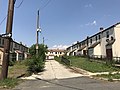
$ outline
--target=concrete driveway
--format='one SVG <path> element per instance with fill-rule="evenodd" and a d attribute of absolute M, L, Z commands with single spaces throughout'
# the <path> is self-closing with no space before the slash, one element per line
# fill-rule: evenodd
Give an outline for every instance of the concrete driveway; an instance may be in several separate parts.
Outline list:
<path fill-rule="evenodd" d="M 22 78 L 25 79 L 36 79 L 37 78 L 45 80 L 61 79 L 67 78 L 80 77 L 84 75 L 77 73 L 74 72 L 70 69 L 65 66 L 63 66 L 63 65 L 58 63 L 57 61 L 53 60 L 46 60 L 45 65 L 45 71 L 37 74 L 38 75 L 31 75 L 33 76 Z"/>

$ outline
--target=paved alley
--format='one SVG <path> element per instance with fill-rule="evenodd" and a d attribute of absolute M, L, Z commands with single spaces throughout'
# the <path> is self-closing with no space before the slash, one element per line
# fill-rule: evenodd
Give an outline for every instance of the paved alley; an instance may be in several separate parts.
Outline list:
<path fill-rule="evenodd" d="M 72 72 L 71 70 L 60 64 L 54 60 L 47 60 L 45 64 L 45 71 L 41 73 L 38 73 L 38 75 L 33 75 L 29 77 L 23 78 L 25 79 L 29 79 L 27 80 L 14 88 L 13 90 L 119 90 L 120 88 L 120 82 L 110 82 L 101 80 L 97 80 L 89 78 L 90 77 L 85 77 L 80 74 Z"/>
<path fill-rule="evenodd" d="M 37 75 L 33 75 L 29 77 L 25 77 L 24 79 L 36 79 L 37 78 L 47 80 L 58 79 L 71 78 L 75 77 L 79 77 L 84 76 L 78 73 L 75 73 L 70 69 L 66 67 L 61 64 L 60 65 L 57 61 L 53 60 L 46 60 L 45 65 L 45 71 L 43 72 L 38 73 Z"/>

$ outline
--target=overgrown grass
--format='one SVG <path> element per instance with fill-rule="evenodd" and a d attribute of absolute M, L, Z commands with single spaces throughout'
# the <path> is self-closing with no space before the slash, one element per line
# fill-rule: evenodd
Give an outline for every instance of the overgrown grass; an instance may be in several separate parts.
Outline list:
<path fill-rule="evenodd" d="M 91 72 L 108 72 L 117 71 L 120 69 L 110 66 L 112 65 L 107 65 L 104 63 L 100 63 L 88 60 L 89 59 L 78 57 L 69 57 L 69 58 L 71 61 L 71 65 L 73 66 L 87 70 Z"/>
<path fill-rule="evenodd" d="M 0 89 L 6 88 L 9 89 L 13 88 L 17 85 L 20 84 L 18 83 L 22 81 L 16 78 L 6 78 L 8 79 L 1 80 L 0 83 Z"/>
<path fill-rule="evenodd" d="M 113 81 L 115 79 L 120 79 L 120 73 L 114 73 L 116 74 L 108 73 L 110 74 L 105 74 L 97 75 L 94 77 L 99 77 L 108 79 L 109 81 Z"/>
<path fill-rule="evenodd" d="M 119 71 L 120 69 L 118 68 L 112 67 L 111 65 L 107 65 L 104 63 L 100 63 L 93 61 L 88 60 L 87 58 L 76 57 L 70 56 L 72 57 L 67 57 L 70 61 L 71 59 L 71 66 L 80 68 L 94 73 L 97 72 L 106 72 Z"/>
<path fill-rule="evenodd" d="M 16 78 L 19 77 L 24 74 L 27 74 L 27 70 L 28 66 L 26 65 L 26 61 L 28 60 L 24 60 L 20 62 L 16 62 L 14 66 L 9 66 L 8 77 L 10 78 L 14 78 L 12 77 Z"/>
<path fill-rule="evenodd" d="M 19 80 L 21 79 L 17 78 L 27 74 L 27 68 L 29 68 L 25 65 L 26 61 L 27 60 L 24 60 L 20 62 L 16 62 L 13 66 L 9 66 L 8 74 L 8 78 L 4 80 L 1 80 L 0 83 L 0 88 L 13 88 L 21 82 L 24 80 Z M 0 72 L 1 74 L 1 69 Z"/>

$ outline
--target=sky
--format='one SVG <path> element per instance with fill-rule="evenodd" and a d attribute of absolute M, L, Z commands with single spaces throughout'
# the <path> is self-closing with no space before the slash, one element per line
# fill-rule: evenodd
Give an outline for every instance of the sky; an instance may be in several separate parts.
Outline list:
<path fill-rule="evenodd" d="M 37 10 L 40 9 L 40 26 L 42 30 L 42 31 L 39 35 L 39 43 L 43 43 L 43 36 L 45 39 L 45 44 L 50 48 L 63 48 L 71 45 L 75 42 L 84 40 L 87 36 L 91 36 L 97 33 L 98 32 L 100 27 L 107 28 L 116 23 L 120 22 L 120 0 L 21 0 L 16 0 L 14 11 L 14 16 L 13 27 L 12 31 L 13 35 L 12 37 L 14 41 L 21 42 L 29 47 L 32 45 L 36 43 L 36 28 L 37 14 Z M 8 0 L 0 0 L 0 34 L 5 33 L 6 29 L 6 23 L 7 19 L 3 20 L 6 17 L 8 8 Z M 22 5 L 21 3 L 23 1 Z"/>

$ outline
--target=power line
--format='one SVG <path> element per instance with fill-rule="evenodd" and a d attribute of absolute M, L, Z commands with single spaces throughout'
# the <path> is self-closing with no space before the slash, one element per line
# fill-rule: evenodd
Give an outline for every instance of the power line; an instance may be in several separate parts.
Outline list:
<path fill-rule="evenodd" d="M 44 6 L 39 9 L 40 10 L 44 9 L 52 0 L 48 0 L 48 1 Z"/>
<path fill-rule="evenodd" d="M 5 20 L 6 20 L 7 16 L 7 14 L 0 23 L 0 27 Z M 23 4 L 24 0 L 22 0 L 18 6 L 14 8 L 21 8 L 19 7 Z M 14 0 L 14 5 L 16 2 L 16 0 Z"/>
<path fill-rule="evenodd" d="M 15 8 L 20 8 L 24 1 L 25 0 L 22 0 L 18 6 L 15 6 Z M 16 1 L 17 0 L 15 0 L 15 1 Z"/>
<path fill-rule="evenodd" d="M 0 27 L 5 20 L 6 20 L 7 16 L 7 14 L 0 23 Z"/>

